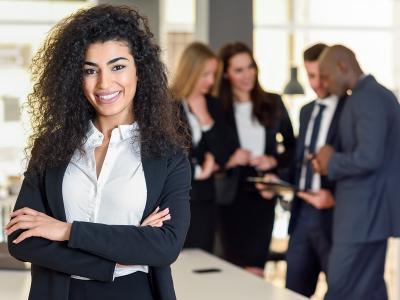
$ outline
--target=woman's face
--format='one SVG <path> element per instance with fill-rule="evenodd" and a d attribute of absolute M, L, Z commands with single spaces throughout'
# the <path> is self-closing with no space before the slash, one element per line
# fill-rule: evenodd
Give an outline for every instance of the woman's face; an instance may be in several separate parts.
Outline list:
<path fill-rule="evenodd" d="M 133 122 L 132 107 L 137 85 L 137 79 L 135 62 L 126 43 L 118 41 L 108 41 L 103 43 L 102 42 L 90 44 L 85 55 L 83 82 L 83 91 L 86 98 L 95 109 L 98 117 L 107 118 L 111 118 L 120 124 Z"/>
<path fill-rule="evenodd" d="M 228 62 L 228 66 L 225 75 L 230 82 L 233 90 L 242 93 L 250 93 L 254 87 L 257 74 L 257 72 L 251 57 L 248 53 L 244 52 L 243 53 L 239 53 L 231 57 Z"/>
<path fill-rule="evenodd" d="M 192 94 L 200 94 L 204 95 L 208 93 L 209 93 L 210 89 L 213 85 L 215 81 L 215 77 L 217 69 L 218 63 L 216 59 L 212 58 L 207 60 L 205 64 L 201 74 L 195 86 Z"/>

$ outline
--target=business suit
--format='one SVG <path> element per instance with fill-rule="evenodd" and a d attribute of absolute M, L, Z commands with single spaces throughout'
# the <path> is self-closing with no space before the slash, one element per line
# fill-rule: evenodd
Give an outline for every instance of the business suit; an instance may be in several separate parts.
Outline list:
<path fill-rule="evenodd" d="M 320 271 L 327 272 L 329 252 L 331 248 L 333 208 L 320 210 L 313 207 L 300 198 L 295 196 L 292 203 L 291 216 L 289 226 L 290 241 L 286 256 L 287 264 L 286 287 L 292 290 L 309 297 L 314 294 Z M 301 110 L 300 115 L 300 127 L 296 147 L 296 155 L 293 167 L 292 179 L 295 185 L 299 186 L 303 163 L 305 161 L 306 135 L 314 108 L 317 104 L 315 100 L 305 105 Z M 337 139 L 337 130 L 339 119 L 345 101 L 343 98 L 338 100 L 331 120 L 326 138 L 325 143 L 335 146 Z M 325 176 L 321 176 L 321 188 L 329 190 L 333 195 L 334 191 L 334 184 Z M 325 100 L 321 102 L 323 104 Z"/>
<path fill-rule="evenodd" d="M 220 219 L 221 239 L 225 258 L 229 261 L 240 266 L 252 266 L 263 268 L 267 260 L 274 221 L 276 199 L 270 200 L 263 199 L 252 183 L 247 182 L 247 177 L 252 176 L 259 176 L 254 167 L 246 166 L 244 167 L 236 167 L 232 176 L 238 176 L 238 183 L 235 189 L 235 195 L 232 203 L 227 205 L 221 205 L 219 210 L 220 214 Z M 278 168 L 269 171 L 276 172 L 290 165 L 291 160 L 295 145 L 295 141 L 291 124 L 289 117 L 280 96 L 276 94 L 266 93 L 277 105 L 281 115 L 279 120 L 274 126 L 269 128 L 265 126 L 265 138 L 266 142 L 264 150 L 265 155 L 274 156 L 278 162 Z M 240 143 L 235 116 L 234 108 L 232 107 L 225 111 L 225 118 L 230 130 L 230 134 L 235 149 L 240 148 Z M 281 133 L 284 139 L 283 144 L 286 152 L 278 153 L 278 144 L 276 140 L 277 133 Z"/>
<path fill-rule="evenodd" d="M 170 265 L 177 257 L 183 244 L 190 219 L 189 204 L 190 176 L 190 167 L 185 154 L 176 154 L 163 158 L 142 160 L 147 188 L 147 199 L 142 221 L 158 206 L 162 208 L 169 207 L 172 219 L 164 224 L 162 228 L 110 225 L 82 222 L 73 222 L 71 230 L 70 240 L 66 242 L 56 242 L 36 237 L 32 237 L 18 244 L 11 243 L 22 231 L 14 232 L 9 238 L 9 251 L 15 258 L 32 263 L 32 281 L 29 299 L 34 300 L 44 299 L 67 300 L 71 275 L 76 275 L 107 283 L 112 280 L 116 262 L 128 265 L 136 264 L 149 265 L 149 273 L 154 299 L 176 299 L 173 287 Z M 66 220 L 62 194 L 62 182 L 67 165 L 47 169 L 41 174 L 25 178 L 14 210 L 24 207 L 28 207 L 47 214 L 61 221 Z"/>
<path fill-rule="evenodd" d="M 328 164 L 328 177 L 336 182 L 335 196 L 336 202 L 334 217 L 333 238 L 333 246 L 329 261 L 328 280 L 329 287 L 326 299 L 387 299 L 386 289 L 383 277 L 384 264 L 386 249 L 386 239 L 391 236 L 398 236 L 400 231 L 399 223 L 395 223 L 400 211 L 398 204 L 400 173 L 399 175 L 400 155 L 400 108 L 396 98 L 393 93 L 378 83 L 373 76 L 368 75 L 358 81 L 347 100 L 340 119 L 339 130 L 339 147 L 337 152 L 333 154 Z"/>
<path fill-rule="evenodd" d="M 206 100 L 207 108 L 210 115 L 214 122 L 213 126 L 208 131 L 202 131 L 200 140 L 196 145 L 192 142 L 190 150 L 189 157 L 191 163 L 193 176 L 190 202 L 191 206 L 191 222 L 184 247 L 187 248 L 200 248 L 209 252 L 213 252 L 216 227 L 216 209 L 215 196 L 214 175 L 204 180 L 197 180 L 194 177 L 196 166 L 202 166 L 206 152 L 210 152 L 214 157 L 217 164 L 222 167 L 226 164 L 232 149 L 226 136 L 227 128 L 223 119 L 222 108 L 217 99 L 207 95 Z M 192 133 L 186 114 L 183 107 L 181 107 L 181 119 L 185 122 L 190 134 Z"/>

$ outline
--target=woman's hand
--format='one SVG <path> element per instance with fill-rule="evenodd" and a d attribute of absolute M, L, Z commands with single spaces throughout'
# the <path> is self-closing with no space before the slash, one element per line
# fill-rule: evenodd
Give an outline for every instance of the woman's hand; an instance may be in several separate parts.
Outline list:
<path fill-rule="evenodd" d="M 263 199 L 270 200 L 274 198 L 274 196 L 276 196 L 275 192 L 269 190 L 265 190 L 265 185 L 261 183 L 256 183 L 255 185 Z M 276 175 L 272 174 L 266 174 L 263 179 L 267 182 L 278 182 L 281 180 Z"/>
<path fill-rule="evenodd" d="M 11 212 L 11 220 L 5 227 L 5 232 L 8 236 L 17 230 L 25 230 L 12 243 L 17 244 L 30 237 L 40 237 L 54 241 L 65 241 L 69 240 L 71 228 L 71 224 L 69 223 L 60 221 L 43 213 L 27 207 Z"/>
<path fill-rule="evenodd" d="M 198 175 L 197 174 L 195 179 L 198 180 L 203 180 L 207 179 L 212 176 L 212 174 L 218 170 L 219 168 L 218 164 L 215 162 L 215 158 L 214 157 L 210 152 L 206 152 L 205 154 L 203 163 L 201 167 L 201 171 Z"/>
<path fill-rule="evenodd" d="M 160 211 L 160 209 L 158 206 L 152 214 L 151 214 L 146 218 L 145 219 L 140 226 L 163 227 L 163 222 L 171 219 L 171 216 L 169 212 L 169 208 L 166 208 Z"/>
<path fill-rule="evenodd" d="M 274 156 L 262 155 L 260 156 L 259 156 L 250 160 L 250 165 L 256 168 L 261 171 L 267 171 L 272 169 L 276 167 L 278 163 Z"/>
<path fill-rule="evenodd" d="M 251 154 L 250 151 L 240 148 L 233 153 L 229 159 L 229 160 L 226 165 L 226 168 L 231 168 L 239 166 L 245 166 L 249 164 Z"/>

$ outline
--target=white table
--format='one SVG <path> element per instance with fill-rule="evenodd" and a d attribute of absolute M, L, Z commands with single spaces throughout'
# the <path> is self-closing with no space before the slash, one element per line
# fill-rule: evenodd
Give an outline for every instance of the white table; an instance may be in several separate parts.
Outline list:
<path fill-rule="evenodd" d="M 276 287 L 260 278 L 241 269 L 217 257 L 200 250 L 195 249 L 191 250 L 183 250 L 177 261 L 172 267 L 176 293 L 178 299 L 203 300 L 245 300 L 249 299 L 254 300 L 266 300 L 270 299 L 277 300 L 301 300 L 308 299 L 289 290 Z M 198 269 L 208 269 L 213 268 L 220 269 L 221 272 L 199 274 L 192 271 Z"/>
<path fill-rule="evenodd" d="M 265 300 L 271 299 L 276 300 L 304 300 L 305 298 L 288 290 L 284 289 L 278 288 L 251 274 L 212 255 L 200 250 L 184 250 L 172 267 L 176 292 L 178 300 L 245 300 L 249 299 L 256 300 L 260 299 Z M 0 300 L 26 300 L 28 296 L 30 284 L 30 271 L 10 271 L 2 270 L 0 273 Z M 217 268 L 222 272 L 197 274 L 192 271 L 195 269 L 203 269 L 206 268 Z"/>

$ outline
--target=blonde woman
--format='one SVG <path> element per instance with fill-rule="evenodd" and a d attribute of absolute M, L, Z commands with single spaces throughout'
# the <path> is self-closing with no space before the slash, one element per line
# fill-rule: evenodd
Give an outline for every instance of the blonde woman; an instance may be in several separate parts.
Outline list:
<path fill-rule="evenodd" d="M 182 120 L 186 122 L 188 130 L 191 136 L 191 147 L 189 156 L 193 171 L 191 197 L 191 223 L 187 237 L 185 247 L 197 247 L 212 253 L 215 229 L 215 191 L 213 173 L 221 166 L 225 166 L 230 154 L 225 137 L 226 129 L 223 123 L 222 109 L 218 101 L 208 94 L 214 84 L 218 63 L 216 56 L 205 44 L 195 42 L 187 46 L 182 55 L 171 88 L 174 99 L 179 102 Z"/>

